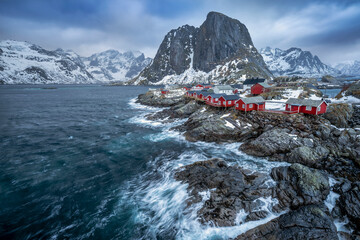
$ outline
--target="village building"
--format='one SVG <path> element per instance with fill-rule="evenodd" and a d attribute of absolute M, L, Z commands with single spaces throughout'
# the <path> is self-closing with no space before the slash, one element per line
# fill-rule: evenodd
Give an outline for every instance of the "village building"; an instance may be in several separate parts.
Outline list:
<path fill-rule="evenodd" d="M 257 83 L 251 87 L 251 94 L 254 95 L 259 95 L 266 92 L 270 92 L 270 90 L 271 86 L 269 84 L 265 82 L 260 82 L 262 83 Z"/>
<path fill-rule="evenodd" d="M 191 90 L 192 86 L 184 86 L 183 89 L 187 91 Z"/>
<path fill-rule="evenodd" d="M 296 111 L 300 113 L 303 113 L 315 115 L 322 114 L 326 112 L 328 104 L 323 100 L 300 99 L 299 99 L 295 98 L 290 98 L 286 103 L 285 111 Z"/>
<path fill-rule="evenodd" d="M 223 95 L 221 94 L 212 94 L 208 95 L 205 99 L 206 103 L 210 105 L 215 105 L 217 106 L 219 102 L 219 98 Z"/>
<path fill-rule="evenodd" d="M 235 106 L 235 102 L 241 98 L 237 95 L 222 95 L 219 99 L 220 106 L 225 107 L 231 107 Z"/>
<path fill-rule="evenodd" d="M 235 108 L 238 110 L 245 111 L 250 111 L 254 110 L 258 111 L 265 110 L 265 100 L 260 96 L 256 96 L 258 97 L 241 98 L 237 101 L 236 102 Z"/>
<path fill-rule="evenodd" d="M 254 85 L 258 83 L 268 82 L 265 80 L 267 79 L 259 78 L 252 78 L 250 79 L 246 79 L 243 84 L 243 89 L 245 90 L 249 89 Z"/>
<path fill-rule="evenodd" d="M 233 88 L 229 85 L 218 85 L 213 87 L 213 90 L 215 94 L 226 94 L 230 95 L 233 94 Z"/>
<path fill-rule="evenodd" d="M 233 88 L 233 92 L 234 94 L 238 93 L 243 90 L 243 84 L 232 84 L 234 85 L 229 85 Z"/>

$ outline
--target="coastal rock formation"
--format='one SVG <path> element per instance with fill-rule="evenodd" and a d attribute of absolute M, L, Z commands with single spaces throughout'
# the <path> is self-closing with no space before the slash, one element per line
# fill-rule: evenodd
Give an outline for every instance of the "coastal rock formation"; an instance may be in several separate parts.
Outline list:
<path fill-rule="evenodd" d="M 271 180 L 267 174 L 254 172 L 234 166 L 229 166 L 224 160 L 218 159 L 212 159 L 207 161 L 199 162 L 183 167 L 175 174 L 175 178 L 185 183 L 189 184 L 188 189 L 191 195 L 188 204 L 193 204 L 203 201 L 203 193 L 209 192 L 209 199 L 206 199 L 204 204 L 198 212 L 199 217 L 203 223 L 212 222 L 219 226 L 231 226 L 245 222 L 262 219 L 268 216 L 269 211 L 278 212 L 299 207 L 305 205 L 322 203 L 326 198 L 329 193 L 329 184 L 327 179 L 323 174 L 318 171 L 299 164 L 295 164 L 285 167 L 273 168 L 271 176 L 277 183 L 269 185 L 269 180 Z M 268 198 L 278 199 L 268 208 L 263 209 L 264 203 L 259 199 L 265 199 Z M 246 214 L 241 220 L 237 220 L 237 214 L 242 211 Z"/>
<path fill-rule="evenodd" d="M 210 12 L 205 21 L 199 28 L 187 25 L 172 30 L 167 34 L 162 42 L 152 63 L 147 67 L 135 78 L 128 83 L 131 84 L 188 84 L 196 82 L 215 81 L 235 81 L 243 76 L 262 77 L 268 78 L 272 76 L 261 56 L 254 46 L 246 26 L 237 20 L 216 12 Z"/>
<path fill-rule="evenodd" d="M 254 239 L 263 239 L 261 240 L 270 239 L 310 239 L 337 240 L 338 238 L 336 228 L 330 215 L 326 207 L 322 204 L 318 205 L 309 205 L 301 207 L 297 210 L 291 211 L 265 224 L 250 230 L 236 238 L 237 240 Z"/>
<path fill-rule="evenodd" d="M 349 121 L 352 117 L 354 109 L 353 108 L 351 104 L 339 103 L 341 104 L 330 104 L 327 109 L 327 112 L 322 116 L 327 119 L 331 122 L 331 123 L 337 127 L 344 128 L 349 126 Z"/>
<path fill-rule="evenodd" d="M 164 96 L 158 91 L 149 91 L 144 94 L 140 94 L 138 97 L 137 102 L 138 102 L 144 105 L 159 107 L 170 107 L 182 102 L 184 102 L 187 100 L 181 95 L 176 95 L 172 97 Z"/>

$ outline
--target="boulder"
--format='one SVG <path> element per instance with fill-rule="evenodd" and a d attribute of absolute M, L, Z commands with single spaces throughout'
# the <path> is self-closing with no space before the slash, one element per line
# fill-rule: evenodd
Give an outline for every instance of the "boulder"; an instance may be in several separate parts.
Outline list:
<path fill-rule="evenodd" d="M 318 162 L 328 156 L 330 152 L 327 148 L 320 146 L 314 147 L 316 148 L 311 148 L 306 146 L 302 146 L 292 150 L 287 156 L 286 161 L 292 163 L 300 163 L 307 166 L 313 166 Z"/>
<path fill-rule="evenodd" d="M 323 117 L 331 122 L 331 124 L 336 125 L 334 126 L 342 128 L 350 126 L 347 124 L 352 117 L 353 113 L 353 108 L 351 104 L 340 103 L 338 104 L 330 104 L 327 109 L 327 111 L 323 116 Z"/>
<path fill-rule="evenodd" d="M 283 153 L 287 153 L 291 150 L 302 145 L 301 138 L 296 135 L 290 134 L 288 129 L 276 128 L 262 134 L 254 140 L 245 143 L 241 145 L 240 150 L 241 150 L 248 154 L 262 157 L 267 156 L 271 156 L 275 154 Z"/>
<path fill-rule="evenodd" d="M 341 209 L 343 213 L 347 215 L 353 226 L 354 227 L 357 234 L 360 234 L 360 183 L 359 181 L 351 184 L 351 188 L 348 183 L 340 188 L 343 192 L 339 199 L 339 204 Z"/>
<path fill-rule="evenodd" d="M 322 204 L 320 205 L 310 205 L 301 207 L 297 210 L 291 211 L 267 223 L 250 230 L 236 238 L 237 240 L 248 239 L 298 239 L 322 239 L 327 240 L 338 239 L 336 228 L 330 215 L 326 207 Z"/>
<path fill-rule="evenodd" d="M 296 208 L 303 205 L 314 204 L 318 204 L 325 200 L 330 191 L 328 179 L 325 175 L 318 170 L 307 167 L 297 163 L 287 167 L 281 167 L 273 168 L 271 174 L 272 178 L 277 182 L 277 186 L 275 190 L 277 197 L 279 201 L 279 209 L 285 209 L 288 207 L 292 208 Z"/>

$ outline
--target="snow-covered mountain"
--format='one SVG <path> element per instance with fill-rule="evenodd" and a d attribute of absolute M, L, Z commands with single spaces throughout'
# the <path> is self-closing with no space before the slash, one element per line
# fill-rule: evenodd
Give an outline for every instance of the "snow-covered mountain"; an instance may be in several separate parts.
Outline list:
<path fill-rule="evenodd" d="M 339 75 L 340 71 L 329 66 L 321 62 L 321 61 L 316 55 L 312 55 L 310 51 L 304 51 L 299 48 L 291 48 L 287 50 L 282 50 L 278 48 L 273 49 L 269 47 L 260 49 L 260 53 L 271 72 L 276 76 L 292 76 L 315 77 L 320 77 L 324 75 Z"/>
<path fill-rule="evenodd" d="M 25 42 L 8 40 L 4 40 L 0 42 L 0 84 L 48 84 L 52 83 L 59 84 L 77 84 L 106 83 L 114 81 L 125 81 L 137 75 L 141 71 L 151 62 L 151 58 L 145 58 L 144 54 L 137 52 L 130 52 L 120 53 L 115 50 L 111 50 L 93 55 L 87 58 L 83 58 L 71 50 L 66 50 L 58 49 L 54 51 L 46 50 L 39 46 Z"/>
<path fill-rule="evenodd" d="M 104 82 L 113 81 L 125 81 L 130 79 L 134 77 L 140 73 L 147 65 L 149 65 L 152 59 L 150 58 L 145 58 L 144 54 L 138 51 L 134 52 L 130 51 L 123 53 L 121 53 L 115 50 L 109 50 L 103 52 L 94 54 L 86 58 L 82 58 L 88 72 L 92 74 L 93 77 Z"/>
<path fill-rule="evenodd" d="M 333 65 L 334 68 L 340 70 L 343 75 L 352 76 L 360 76 L 360 61 L 354 60 L 356 61 L 349 61 L 341 63 L 339 63 L 335 65 Z"/>
<path fill-rule="evenodd" d="M 235 83 L 248 77 L 256 77 L 271 78 L 272 74 L 267 67 L 261 56 L 254 46 L 246 26 L 237 20 L 216 12 L 210 12 L 202 25 L 198 28 L 187 25 L 172 30 L 167 34 L 162 42 L 152 63 L 147 67 L 135 78 L 127 83 L 130 84 L 187 84 L 199 82 L 204 83 L 208 82 L 223 83 Z"/>
<path fill-rule="evenodd" d="M 92 75 L 88 73 L 80 57 L 75 53 L 71 51 L 65 51 L 60 49 L 53 51 L 46 50 L 36 45 L 25 42 L 6 40 L 4 41 L 0 41 L 0 82 L 8 84 L 12 84 L 33 83 L 37 84 L 42 83 L 92 83 L 96 82 Z"/>

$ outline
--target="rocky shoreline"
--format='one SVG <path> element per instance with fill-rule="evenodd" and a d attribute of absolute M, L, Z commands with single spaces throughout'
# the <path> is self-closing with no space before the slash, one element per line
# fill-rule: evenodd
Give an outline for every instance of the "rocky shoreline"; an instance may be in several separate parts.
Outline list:
<path fill-rule="evenodd" d="M 176 179 L 188 184 L 188 190 L 191 197 L 188 203 L 190 205 L 201 202 L 203 197 L 198 193 L 206 191 L 210 193 L 210 197 L 198 212 L 199 219 L 204 224 L 214 224 L 218 226 L 232 226 L 240 223 L 236 216 L 241 210 L 247 214 L 240 222 L 255 221 L 268 217 L 269 212 L 261 210 L 256 199 L 261 198 L 277 199 L 278 203 L 271 206 L 271 211 L 280 216 L 237 237 L 237 239 L 296 239 L 300 238 L 335 239 L 339 237 L 346 239 L 360 239 L 360 108 L 345 104 L 331 104 L 328 112 L 322 116 L 312 116 L 300 114 L 288 115 L 253 111 L 245 113 L 231 109 L 217 109 L 183 96 L 166 97 L 156 95 L 151 91 L 138 96 L 138 102 L 147 105 L 167 108 L 156 113 L 145 116 L 151 120 L 160 120 L 173 121 L 179 118 L 187 119 L 184 123 L 172 129 L 182 132 L 188 141 L 223 142 L 243 142 L 239 149 L 252 156 L 265 157 L 271 161 L 289 162 L 291 166 L 272 169 L 270 175 L 254 172 L 234 166 L 227 166 L 226 160 L 216 159 L 196 163 L 181 168 L 175 175 Z M 331 191 L 339 196 L 331 210 L 324 205 L 324 201 Z M 333 220 L 347 222 L 346 226 L 352 233 L 337 231 Z M 328 178 L 335 179 L 336 183 L 331 187 Z"/>

